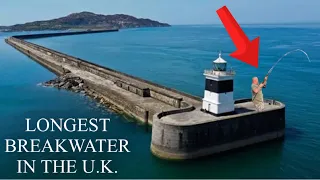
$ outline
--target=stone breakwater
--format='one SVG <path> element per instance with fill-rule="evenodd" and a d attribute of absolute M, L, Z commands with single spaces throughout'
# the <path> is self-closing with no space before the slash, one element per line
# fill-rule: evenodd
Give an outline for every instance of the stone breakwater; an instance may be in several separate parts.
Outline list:
<path fill-rule="evenodd" d="M 221 152 L 269 140 L 280 139 L 284 136 L 285 122 L 285 105 L 280 102 L 273 100 L 265 100 L 265 110 L 261 112 L 256 111 L 250 99 L 235 100 L 235 110 L 233 114 L 221 116 L 215 116 L 201 111 L 202 98 L 198 97 L 139 78 L 105 67 L 90 62 L 79 58 L 68 55 L 62 53 L 24 40 L 29 37 L 24 36 L 22 40 L 18 35 L 4 40 L 9 44 L 21 52 L 59 76 L 58 78 L 44 83 L 50 86 L 66 89 L 71 91 L 84 93 L 105 104 L 111 104 L 119 110 L 134 117 L 144 123 L 152 125 L 152 131 L 151 150 L 153 154 L 161 158 L 170 159 L 190 159 Z M 37 35 L 36 38 L 41 38 L 41 35 Z M 51 37 L 49 34 L 43 37 Z"/>

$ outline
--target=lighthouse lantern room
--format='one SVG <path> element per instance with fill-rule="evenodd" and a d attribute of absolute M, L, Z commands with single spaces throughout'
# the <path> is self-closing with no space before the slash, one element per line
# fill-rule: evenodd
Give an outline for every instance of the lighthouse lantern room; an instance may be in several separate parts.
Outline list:
<path fill-rule="evenodd" d="M 206 79 L 205 82 L 205 89 L 203 101 L 202 106 L 202 110 L 212 113 L 216 115 L 234 112 L 233 86 L 233 80 L 235 73 L 231 70 L 227 70 L 227 62 L 221 57 L 221 53 L 219 53 L 219 57 L 213 61 L 213 69 L 209 70 L 205 70 L 204 75 Z"/>

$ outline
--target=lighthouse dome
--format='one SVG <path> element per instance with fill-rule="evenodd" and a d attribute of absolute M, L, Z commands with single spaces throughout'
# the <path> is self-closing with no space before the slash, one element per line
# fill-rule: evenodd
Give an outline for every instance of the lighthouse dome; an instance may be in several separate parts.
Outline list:
<path fill-rule="evenodd" d="M 221 53 L 219 53 L 219 57 L 215 60 L 214 59 L 213 63 L 228 63 L 221 57 Z"/>
<path fill-rule="evenodd" d="M 214 71 L 226 71 L 227 65 L 227 61 L 226 61 L 221 57 L 221 53 L 219 53 L 219 57 L 215 60 L 213 62 L 213 67 Z"/>

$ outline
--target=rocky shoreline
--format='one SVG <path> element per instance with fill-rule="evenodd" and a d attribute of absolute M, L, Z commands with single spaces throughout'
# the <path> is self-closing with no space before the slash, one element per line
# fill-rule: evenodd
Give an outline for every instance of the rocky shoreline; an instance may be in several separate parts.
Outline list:
<path fill-rule="evenodd" d="M 107 107 L 109 109 L 115 112 L 119 113 L 123 113 L 123 111 L 118 108 L 111 103 L 107 101 L 107 99 L 90 89 L 89 88 L 86 84 L 84 80 L 77 76 L 71 73 L 66 73 L 65 75 L 59 76 L 54 79 L 40 84 L 41 85 L 45 87 L 52 87 L 60 89 L 62 89 L 70 91 L 77 93 L 83 94 L 84 96 L 88 96 L 92 98 L 98 102 L 98 103 L 103 105 Z"/>

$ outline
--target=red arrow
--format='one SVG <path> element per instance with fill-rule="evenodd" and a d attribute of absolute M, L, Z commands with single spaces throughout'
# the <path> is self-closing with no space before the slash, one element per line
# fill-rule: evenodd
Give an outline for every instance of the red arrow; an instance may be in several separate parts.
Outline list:
<path fill-rule="evenodd" d="M 231 38 L 237 49 L 237 50 L 229 55 L 234 58 L 235 58 L 251 65 L 257 68 L 258 67 L 259 45 L 259 37 L 256 38 L 252 41 L 250 41 L 246 35 L 232 15 L 226 6 L 224 6 L 216 11 L 219 17 Z"/>

